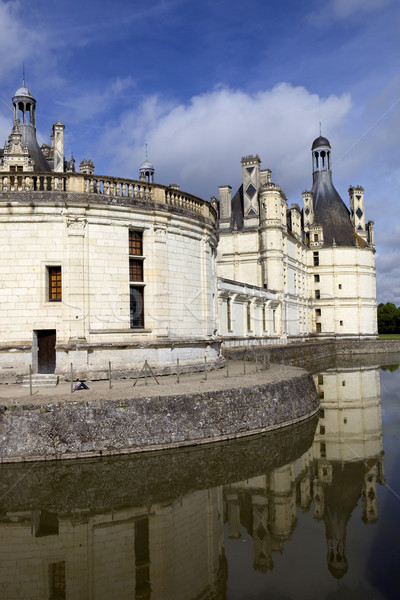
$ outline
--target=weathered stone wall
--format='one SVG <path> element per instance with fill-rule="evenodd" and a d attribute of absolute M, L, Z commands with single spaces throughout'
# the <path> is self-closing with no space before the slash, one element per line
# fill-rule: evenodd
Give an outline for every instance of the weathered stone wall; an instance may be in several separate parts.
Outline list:
<path fill-rule="evenodd" d="M 130 399 L 118 401 L 97 401 L 85 402 L 71 401 L 39 405 L 33 403 L 24 405 L 0 406 L 0 461 L 5 462 L 29 460 L 38 460 L 125 453 L 196 444 L 238 437 L 277 428 L 300 421 L 314 414 L 319 409 L 319 401 L 311 374 L 300 372 L 283 381 L 253 387 L 177 396 Z"/>
<path fill-rule="evenodd" d="M 382 355 L 400 352 L 400 340 L 370 340 L 366 341 L 348 340 L 337 341 L 305 342 L 298 344 L 294 344 L 257 348 L 253 347 L 248 349 L 242 347 L 238 348 L 224 348 L 223 353 L 226 359 L 245 359 L 251 361 L 257 360 L 263 361 L 265 353 L 268 352 L 271 362 L 288 364 L 305 368 L 314 372 L 323 362 L 326 369 L 327 362 L 335 360 L 343 356 L 369 354 L 377 354 Z"/>

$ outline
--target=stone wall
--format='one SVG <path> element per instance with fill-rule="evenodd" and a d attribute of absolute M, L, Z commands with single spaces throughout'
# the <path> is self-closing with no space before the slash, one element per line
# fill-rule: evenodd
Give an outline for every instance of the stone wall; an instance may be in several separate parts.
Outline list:
<path fill-rule="evenodd" d="M 243 359 L 251 361 L 258 360 L 263 362 L 265 353 L 268 352 L 271 362 L 288 364 L 305 368 L 314 372 L 323 363 L 325 369 L 330 360 L 333 363 L 336 359 L 350 355 L 377 354 L 381 355 L 399 353 L 400 351 L 400 340 L 369 340 L 365 341 L 351 340 L 341 340 L 339 341 L 304 342 L 297 344 L 290 344 L 286 345 L 257 348 L 224 348 L 223 353 L 226 359 Z"/>
<path fill-rule="evenodd" d="M 286 380 L 253 387 L 177 396 L 130 399 L 115 401 L 95 401 L 87 402 L 71 401 L 41 405 L 35 404 L 0 406 L 0 458 L 2 462 L 40 460 L 125 453 L 196 444 L 239 437 L 280 427 L 303 420 L 316 413 L 320 405 L 311 374 L 301 372 L 292 372 Z"/>

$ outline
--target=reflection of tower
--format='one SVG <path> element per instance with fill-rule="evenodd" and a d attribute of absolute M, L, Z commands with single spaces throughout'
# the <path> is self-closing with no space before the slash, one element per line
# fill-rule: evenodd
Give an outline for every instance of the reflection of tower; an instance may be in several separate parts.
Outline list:
<path fill-rule="evenodd" d="M 314 441 L 315 477 L 313 482 L 314 516 L 325 521 L 327 545 L 327 558 L 329 571 L 337 578 L 342 578 L 348 568 L 346 553 L 346 528 L 352 513 L 362 494 L 363 502 L 363 521 L 372 522 L 377 519 L 376 486 L 378 481 L 382 482 L 383 472 L 383 454 L 381 408 L 379 369 L 373 368 L 364 368 L 327 371 L 316 376 L 316 382 L 321 400 L 321 408 L 320 419 Z"/>
<path fill-rule="evenodd" d="M 268 499 L 263 495 L 252 495 L 253 521 L 253 534 L 254 556 L 254 569 L 258 571 L 265 572 L 273 567 L 273 560 L 272 562 L 270 535 L 268 529 Z"/>
<path fill-rule="evenodd" d="M 241 537 L 240 525 L 244 527 L 253 539 L 254 560 L 253 565 L 255 570 L 265 573 L 273 568 L 273 552 L 282 552 L 284 542 L 290 539 L 296 524 L 296 495 L 303 510 L 308 510 L 311 500 L 311 489 L 310 474 L 312 453 L 310 448 L 296 460 L 284 466 L 276 468 L 266 474 L 233 484 L 225 488 L 226 512 L 228 523 L 229 538 L 237 538 Z"/>

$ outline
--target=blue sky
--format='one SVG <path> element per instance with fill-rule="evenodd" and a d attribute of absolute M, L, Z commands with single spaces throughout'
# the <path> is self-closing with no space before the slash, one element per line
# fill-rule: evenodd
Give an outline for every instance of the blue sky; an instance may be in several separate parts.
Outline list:
<path fill-rule="evenodd" d="M 280 0 L 170 0 L 129 0 L 65 2 L 0 0 L 0 139 L 6 140 L 11 128 L 11 99 L 22 80 L 22 65 L 25 61 L 26 83 L 37 100 L 37 125 L 39 142 L 48 142 L 52 124 L 60 119 L 65 125 L 65 155 L 73 153 L 78 164 L 84 158 L 92 158 L 98 174 L 136 178 L 148 143 L 148 154 L 156 169 L 155 180 L 162 184 L 179 183 L 182 189 L 206 199 L 218 193 L 218 185 L 230 184 L 235 189 L 240 183 L 242 155 L 259 153 L 263 168 L 271 168 L 273 181 L 282 186 L 290 203 L 301 201 L 301 191 L 311 188 L 311 143 L 319 134 L 319 121 L 332 146 L 334 184 L 347 204 L 349 184 L 365 187 L 366 218 L 375 221 L 379 301 L 400 303 L 400 172 L 399 149 L 400 115 L 400 3 L 396 0 Z"/>

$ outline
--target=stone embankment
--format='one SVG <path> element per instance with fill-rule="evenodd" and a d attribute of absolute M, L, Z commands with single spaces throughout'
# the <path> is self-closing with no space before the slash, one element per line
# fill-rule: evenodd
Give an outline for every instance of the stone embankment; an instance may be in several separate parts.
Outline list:
<path fill-rule="evenodd" d="M 253 347 L 246 349 L 242 347 L 223 350 L 225 357 L 231 359 L 243 359 L 244 355 L 250 361 L 254 360 L 256 356 L 261 360 L 267 350 L 272 362 L 297 366 L 313 371 L 317 370 L 323 363 L 324 365 L 330 360 L 334 361 L 341 357 L 361 355 L 371 355 L 376 354 L 381 356 L 396 353 L 400 353 L 400 340 L 345 340 L 333 341 L 310 341 L 279 346 L 265 347 Z"/>
<path fill-rule="evenodd" d="M 156 386 L 155 382 L 145 388 L 142 381 L 138 387 L 132 388 L 132 380 L 125 382 L 125 394 L 120 389 L 118 399 L 108 399 L 104 391 L 93 398 L 94 390 L 69 395 L 55 388 L 53 393 L 46 389 L 46 395 L 26 396 L 21 396 L 4 399 L 0 406 L 0 462 L 32 461 L 120 454 L 201 444 L 213 441 L 232 439 L 278 428 L 307 419 L 319 410 L 319 400 L 311 375 L 299 368 L 273 364 L 269 370 L 256 372 L 241 374 L 243 363 L 237 363 L 230 368 L 235 371 L 228 380 L 224 371 L 209 373 L 206 381 L 201 382 L 199 374 L 191 376 L 187 383 Z"/>

